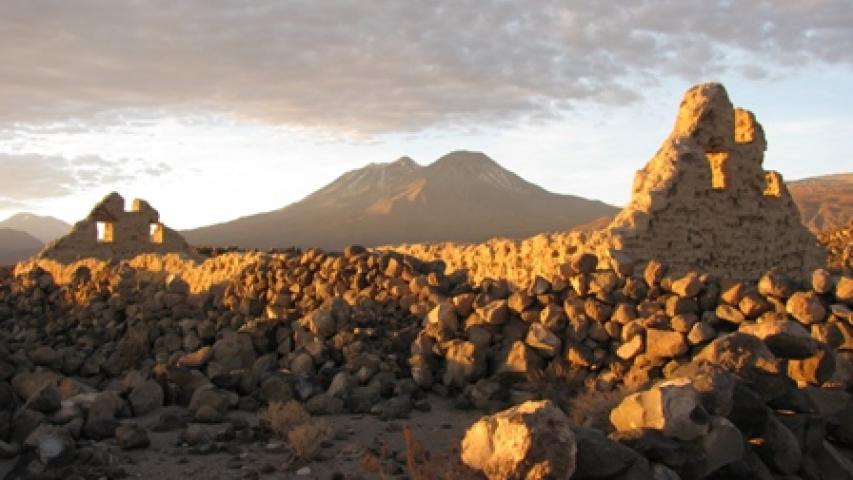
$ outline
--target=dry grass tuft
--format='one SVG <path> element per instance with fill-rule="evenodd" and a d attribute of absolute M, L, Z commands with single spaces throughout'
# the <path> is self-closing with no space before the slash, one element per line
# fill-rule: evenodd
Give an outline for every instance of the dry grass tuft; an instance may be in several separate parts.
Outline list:
<path fill-rule="evenodd" d="M 271 430 L 276 437 L 286 442 L 296 458 L 302 461 L 311 461 L 321 449 L 323 443 L 332 437 L 332 429 L 326 420 L 313 418 L 305 409 L 303 405 L 296 401 L 290 401 L 286 403 L 276 402 L 272 403 L 264 410 L 259 413 L 261 423 Z"/>
<path fill-rule="evenodd" d="M 406 461 L 408 474 L 411 480 L 480 480 L 485 477 L 465 466 L 455 452 L 450 452 L 433 456 L 428 450 L 424 449 L 421 443 L 417 440 L 409 427 L 404 425 L 403 432 L 406 449 Z"/>
<path fill-rule="evenodd" d="M 579 393 L 570 400 L 567 414 L 572 425 L 595 428 L 608 433 L 613 430 L 609 417 L 612 410 L 626 397 L 635 391 L 634 390 L 622 387 L 609 391 L 586 390 Z"/>

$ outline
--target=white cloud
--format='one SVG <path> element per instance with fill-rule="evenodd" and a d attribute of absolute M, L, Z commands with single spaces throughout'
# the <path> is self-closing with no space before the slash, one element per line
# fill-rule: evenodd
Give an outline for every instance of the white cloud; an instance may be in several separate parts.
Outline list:
<path fill-rule="evenodd" d="M 553 118 L 579 102 L 621 104 L 639 98 L 647 87 L 670 75 L 694 81 L 733 71 L 752 78 L 766 76 L 771 70 L 800 67 L 811 62 L 853 65 L 853 11 L 848 0 L 796 0 L 735 2 L 730 0 L 559 1 L 555 0 L 399 2 L 390 0 L 317 2 L 312 0 L 236 2 L 217 0 L 118 2 L 106 0 L 13 0 L 4 3 L 0 24 L 0 125 L 83 129 L 153 118 L 201 114 L 227 115 L 236 119 L 359 134 L 414 131 L 426 128 L 489 126 Z"/>
<path fill-rule="evenodd" d="M 31 153 L 0 153 L 0 210 L 25 208 L 46 200 L 64 197 L 84 191 L 129 181 L 140 176 L 157 177 L 165 174 L 172 170 L 168 166 L 160 164 L 150 168 L 142 159 L 128 159 L 108 160 L 95 155 L 87 155 L 71 158 L 55 155 L 46 155 Z"/>

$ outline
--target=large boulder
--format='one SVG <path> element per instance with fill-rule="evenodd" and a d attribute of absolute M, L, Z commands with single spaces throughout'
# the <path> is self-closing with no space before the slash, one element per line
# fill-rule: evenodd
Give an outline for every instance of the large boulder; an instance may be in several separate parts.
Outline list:
<path fill-rule="evenodd" d="M 694 361 L 705 361 L 746 377 L 751 377 L 757 374 L 777 374 L 780 369 L 776 358 L 764 343 L 757 337 L 743 333 L 736 332 L 718 337 L 704 348 L 698 355 L 694 357 Z"/>
<path fill-rule="evenodd" d="M 641 428 L 660 430 L 666 436 L 683 440 L 692 440 L 707 433 L 709 416 L 702 406 L 689 378 L 676 378 L 659 383 L 647 391 L 638 392 L 628 396 L 610 413 L 610 421 L 618 431 L 626 431 Z"/>
<path fill-rule="evenodd" d="M 490 480 L 511 480 L 570 479 L 575 472 L 577 449 L 576 440 L 566 415 L 549 401 L 530 401 L 481 419 L 468 429 L 462 441 L 461 459 L 468 467 L 480 471 Z"/>
<path fill-rule="evenodd" d="M 817 349 L 817 343 L 800 323 L 789 320 L 773 319 L 754 323 L 743 323 L 738 331 L 752 335 L 764 341 L 773 354 L 781 358 L 806 358 L 815 354 Z"/>
<path fill-rule="evenodd" d="M 644 460 L 636 451 L 622 444 L 609 439 L 599 429 L 580 427 L 575 427 L 574 431 L 577 445 L 577 468 L 572 480 L 594 480 L 614 478 L 622 478 L 617 476 L 627 471 L 636 469 L 641 466 Z"/>

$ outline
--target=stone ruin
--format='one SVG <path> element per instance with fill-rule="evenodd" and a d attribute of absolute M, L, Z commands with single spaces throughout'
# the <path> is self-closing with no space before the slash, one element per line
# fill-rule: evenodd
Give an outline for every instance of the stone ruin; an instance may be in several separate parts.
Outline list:
<path fill-rule="evenodd" d="M 673 274 L 689 271 L 701 271 L 736 280 L 754 280 L 773 267 L 786 276 L 801 278 L 825 263 L 825 253 L 815 238 L 801 223 L 799 212 L 779 173 L 762 169 L 764 152 L 767 145 L 762 128 L 750 111 L 733 107 L 723 86 L 715 82 L 689 88 L 682 101 L 673 131 L 652 159 L 635 176 L 631 201 L 604 230 L 592 232 L 562 232 L 543 234 L 523 240 L 498 238 L 477 244 L 436 243 L 394 246 L 389 249 L 431 260 L 445 260 L 449 271 L 466 270 L 474 280 L 504 278 L 517 285 L 530 285 L 538 275 L 548 279 L 560 274 L 562 266 L 577 252 L 590 252 L 618 267 L 622 264 L 656 259 L 667 265 Z"/>
<path fill-rule="evenodd" d="M 125 198 L 113 191 L 97 204 L 86 218 L 76 223 L 67 235 L 47 245 L 37 256 L 36 260 L 49 260 L 65 264 L 88 258 L 99 259 L 105 261 L 127 259 L 146 253 L 168 254 L 173 253 L 192 255 L 193 251 L 180 234 L 162 224 L 159 219 L 159 213 L 144 200 L 135 199 L 132 203 L 130 210 L 125 210 Z"/>
<path fill-rule="evenodd" d="M 823 264 L 824 258 L 815 238 L 801 223 L 798 210 L 778 172 L 763 170 L 762 165 L 767 143 L 761 126 L 750 111 L 733 107 L 723 86 L 715 82 L 689 88 L 682 101 L 673 131 L 652 159 L 635 176 L 631 200 L 606 229 L 591 239 L 590 244 L 602 253 L 620 251 L 635 260 L 658 259 L 676 271 L 701 270 L 736 279 L 755 278 L 774 266 L 786 274 L 799 277 Z"/>

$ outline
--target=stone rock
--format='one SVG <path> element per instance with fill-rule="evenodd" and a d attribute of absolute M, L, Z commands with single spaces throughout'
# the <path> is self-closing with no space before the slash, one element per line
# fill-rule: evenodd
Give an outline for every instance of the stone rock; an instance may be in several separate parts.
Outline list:
<path fill-rule="evenodd" d="M 212 441 L 212 437 L 205 427 L 198 425 L 191 425 L 182 431 L 180 437 L 183 442 L 190 446 L 196 446 L 210 443 Z"/>
<path fill-rule="evenodd" d="M 481 472 L 490 480 L 516 479 L 520 480 L 571 479 L 576 469 L 577 444 L 567 417 L 555 406 L 547 401 L 529 401 L 488 417 L 482 418 L 468 429 L 462 441 L 461 458 L 465 465 Z"/>
<path fill-rule="evenodd" d="M 853 480 L 853 462 L 836 449 L 833 445 L 826 440 L 822 440 L 820 445 L 812 455 L 817 470 L 825 479 Z"/>
<path fill-rule="evenodd" d="M 692 345 L 698 345 L 709 341 L 716 337 L 717 333 L 713 327 L 706 322 L 700 321 L 693 325 L 688 333 L 687 338 L 688 342 Z"/>
<path fill-rule="evenodd" d="M 212 346 L 213 354 L 213 360 L 226 372 L 247 368 L 251 368 L 257 357 L 250 336 L 246 334 L 238 334 L 232 331 L 226 331 L 224 335 Z"/>
<path fill-rule="evenodd" d="M 114 437 L 119 421 L 113 417 L 107 416 L 89 417 L 83 427 L 83 432 L 86 437 L 92 440 L 98 441 Z"/>
<path fill-rule="evenodd" d="M 335 334 L 338 329 L 337 323 L 332 314 L 331 308 L 327 307 L 311 311 L 304 316 L 300 322 L 303 326 L 307 328 L 314 334 L 323 339 L 327 338 Z"/>
<path fill-rule="evenodd" d="M 67 465 L 73 461 L 75 456 L 75 441 L 67 431 L 52 427 L 33 432 L 24 445 L 35 449 L 41 462 L 52 467 Z"/>
<path fill-rule="evenodd" d="M 734 395 L 737 379 L 734 375 L 716 366 L 706 363 L 700 363 L 692 362 L 675 368 L 670 376 L 674 378 L 690 378 L 693 389 L 695 390 L 704 409 L 711 415 L 727 417 L 733 408 Z"/>
<path fill-rule="evenodd" d="M 455 306 L 450 302 L 442 302 L 435 306 L 429 313 L 426 318 L 427 322 L 436 326 L 445 335 L 453 335 L 459 328 L 459 321 Z"/>
<path fill-rule="evenodd" d="M 840 277 L 836 284 L 835 291 L 835 296 L 838 301 L 849 305 L 853 305 L 853 277 L 844 275 Z"/>
<path fill-rule="evenodd" d="M 670 290 L 678 295 L 682 297 L 688 297 L 688 298 L 697 296 L 702 289 L 703 285 L 698 274 L 691 272 L 678 279 L 674 280 L 671 285 Z"/>
<path fill-rule="evenodd" d="M 772 416 L 769 417 L 764 430 L 761 434 L 759 442 L 751 444 L 753 449 L 768 466 L 784 474 L 793 474 L 798 471 L 802 463 L 803 456 L 802 451 L 795 435 L 776 418 Z"/>
<path fill-rule="evenodd" d="M 203 407 L 209 407 L 223 415 L 228 409 L 236 404 L 236 395 L 231 392 L 219 389 L 212 385 L 207 385 L 198 388 L 194 391 L 190 400 L 189 407 L 190 412 L 194 414 Z"/>
<path fill-rule="evenodd" d="M 522 341 L 515 341 L 512 344 L 505 357 L 503 362 L 499 368 L 499 372 L 524 375 L 539 370 L 542 366 L 542 358 L 538 355 Z"/>
<path fill-rule="evenodd" d="M 6 460 L 14 458 L 18 455 L 20 450 L 19 445 L 13 442 L 11 443 L 1 440 L 0 441 L 0 460 Z"/>
<path fill-rule="evenodd" d="M 506 300 L 496 300 L 481 308 L 476 309 L 477 313 L 483 321 L 485 323 L 489 325 L 504 325 L 509 319 L 509 315 L 510 311 Z"/>
<path fill-rule="evenodd" d="M 525 339 L 525 343 L 546 358 L 551 358 L 555 356 L 559 353 L 561 345 L 561 341 L 559 337 L 540 323 L 531 324 Z"/>
<path fill-rule="evenodd" d="M 659 358 L 673 358 L 685 354 L 688 350 L 688 345 L 684 335 L 678 332 L 653 328 L 646 328 L 646 354 L 652 357 Z"/>
<path fill-rule="evenodd" d="M 770 270 L 759 278 L 758 287 L 759 293 L 765 296 L 770 296 L 783 299 L 788 297 L 794 292 L 794 288 L 790 280 L 775 270 Z"/>
<path fill-rule="evenodd" d="M 486 351 L 478 347 L 471 342 L 459 340 L 454 340 L 449 343 L 445 357 L 446 361 L 446 368 L 443 379 L 443 383 L 447 386 L 452 386 L 463 387 L 469 383 L 478 379 L 486 373 Z"/>
<path fill-rule="evenodd" d="M 173 407 L 166 407 L 160 414 L 156 423 L 152 428 L 153 431 L 158 432 L 165 432 L 177 430 L 185 428 L 187 425 L 187 420 L 185 412 L 181 409 Z"/>
<path fill-rule="evenodd" d="M 733 324 L 738 325 L 744 322 L 746 319 L 743 313 L 738 309 L 729 305 L 723 304 L 719 304 L 714 313 L 718 319 Z"/>
<path fill-rule="evenodd" d="M 796 322 L 788 320 L 765 320 L 755 323 L 744 323 L 739 328 L 740 332 L 755 336 L 763 341 L 775 356 L 788 359 L 805 358 L 814 355 L 817 349 L 817 343 L 803 326 Z"/>
<path fill-rule="evenodd" d="M 575 435 L 577 447 L 577 465 L 573 480 L 591 480 L 613 478 L 620 478 L 619 474 L 634 468 L 635 464 L 642 461 L 641 457 L 632 449 L 609 439 L 599 430 L 592 428 L 574 427 L 573 431 Z"/>
<path fill-rule="evenodd" d="M 824 294 L 832 291 L 834 284 L 831 274 L 826 270 L 822 268 L 817 268 L 812 274 L 811 286 L 814 291 L 819 294 Z"/>
<path fill-rule="evenodd" d="M 213 355 L 213 349 L 209 346 L 204 346 L 193 352 L 182 355 L 177 362 L 177 366 L 191 368 L 200 368 L 206 365 Z"/>
<path fill-rule="evenodd" d="M 836 366 L 835 356 L 833 352 L 822 345 L 813 356 L 799 360 L 793 359 L 788 362 L 788 376 L 795 381 L 807 383 L 815 385 L 821 385 L 829 380 L 835 372 Z"/>
<path fill-rule="evenodd" d="M 704 348 L 698 355 L 694 356 L 694 361 L 706 361 L 743 376 L 750 377 L 756 374 L 775 374 L 779 372 L 779 366 L 776 358 L 761 340 L 751 335 L 736 332 L 718 337 Z"/>
<path fill-rule="evenodd" d="M 162 388 L 159 383 L 153 380 L 148 380 L 133 389 L 128 396 L 128 399 L 135 416 L 143 416 L 154 411 L 162 406 L 164 401 L 164 393 Z"/>
<path fill-rule="evenodd" d="M 707 433 L 708 429 L 708 415 L 702 407 L 689 379 L 681 378 L 664 381 L 646 391 L 634 393 L 625 398 L 610 414 L 610 421 L 619 432 L 641 428 L 660 430 L 666 436 L 683 440 L 692 440 Z"/>
<path fill-rule="evenodd" d="M 145 429 L 135 423 L 122 423 L 115 429 L 115 437 L 118 444 L 121 449 L 126 450 L 146 448 L 150 445 L 150 441 Z"/>
<path fill-rule="evenodd" d="M 586 253 L 577 253 L 579 254 L 572 255 L 569 260 L 569 264 L 572 270 L 577 273 L 586 274 L 592 273 L 596 270 L 598 263 L 598 259 L 594 254 Z"/>
<path fill-rule="evenodd" d="M 704 454 L 702 464 L 703 477 L 714 472 L 725 465 L 741 460 L 745 450 L 745 441 L 740 431 L 727 419 L 720 417 L 713 417 L 709 424 L 709 432 L 700 439 L 701 448 Z"/>
<path fill-rule="evenodd" d="M 817 296 L 814 292 L 794 292 L 788 299 L 786 305 L 786 311 L 801 323 L 808 325 L 821 322 L 826 318 L 826 310 Z"/>
<path fill-rule="evenodd" d="M 631 339 L 619 346 L 616 352 L 618 357 L 624 360 L 628 360 L 632 359 L 643 352 L 644 346 L 643 335 L 634 335 Z"/>

